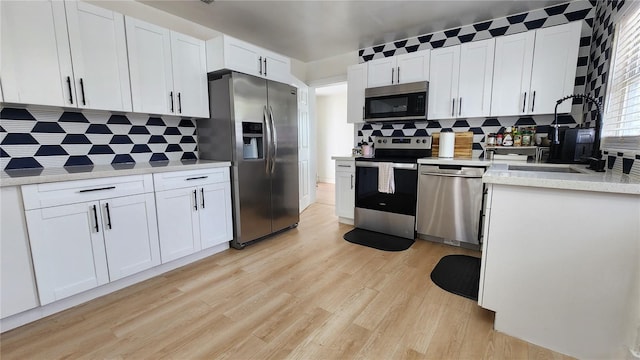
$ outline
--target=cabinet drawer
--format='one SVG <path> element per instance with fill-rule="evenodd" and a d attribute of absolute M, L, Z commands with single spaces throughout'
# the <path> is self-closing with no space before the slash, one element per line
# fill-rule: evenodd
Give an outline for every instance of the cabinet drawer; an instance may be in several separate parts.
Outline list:
<path fill-rule="evenodd" d="M 65 181 L 61 182 L 27 185 L 22 186 L 22 192 L 25 209 L 26 210 L 56 206 L 123 196 L 153 192 L 153 180 L 151 174 L 145 175 L 137 175 L 86 180 Z"/>
<path fill-rule="evenodd" d="M 181 171 L 162 173 L 157 173 L 153 175 L 154 184 L 156 191 L 168 190 L 210 184 L 229 182 L 229 168 L 227 167 L 222 168 L 195 170 Z"/>
<path fill-rule="evenodd" d="M 336 172 L 347 172 L 354 173 L 355 171 L 355 161 L 336 161 Z"/>

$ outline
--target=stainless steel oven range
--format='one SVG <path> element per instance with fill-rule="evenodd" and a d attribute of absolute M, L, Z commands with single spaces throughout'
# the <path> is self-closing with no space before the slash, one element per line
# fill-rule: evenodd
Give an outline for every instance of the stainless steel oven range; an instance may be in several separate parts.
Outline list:
<path fill-rule="evenodd" d="M 355 217 L 354 221 L 355 227 L 368 230 L 411 239 L 415 239 L 415 224 L 418 177 L 417 159 L 431 156 L 432 138 L 427 136 L 423 137 L 407 137 L 384 136 L 373 138 L 374 144 L 374 157 L 356 157 Z"/>

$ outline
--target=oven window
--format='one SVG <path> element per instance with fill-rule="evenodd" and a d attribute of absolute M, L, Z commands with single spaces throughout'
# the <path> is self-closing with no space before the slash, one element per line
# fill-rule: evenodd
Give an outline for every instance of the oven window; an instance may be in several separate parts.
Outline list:
<path fill-rule="evenodd" d="M 399 169 L 394 169 L 395 193 L 393 194 L 382 193 L 378 192 L 378 168 L 372 167 L 356 167 L 356 207 L 414 216 L 416 212 L 417 184 L 417 170 Z"/>

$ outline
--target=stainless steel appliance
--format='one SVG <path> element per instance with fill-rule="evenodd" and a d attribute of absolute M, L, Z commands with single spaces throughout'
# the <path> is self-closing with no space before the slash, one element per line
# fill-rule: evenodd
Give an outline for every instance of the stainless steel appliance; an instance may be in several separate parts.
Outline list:
<path fill-rule="evenodd" d="M 234 238 L 230 244 L 236 248 L 242 248 L 248 243 L 284 229 L 297 226 L 299 219 L 297 98 L 296 89 L 288 85 L 236 72 L 228 72 L 220 74 L 214 73 L 209 75 L 210 119 L 198 119 L 197 124 L 199 154 L 201 159 L 232 161 L 231 173 L 234 226 Z"/>
<path fill-rule="evenodd" d="M 417 218 L 417 229 L 418 237 L 425 239 L 478 250 L 480 246 L 483 188 L 482 177 L 485 171 L 485 167 L 469 167 L 454 165 L 420 165 Z"/>
<path fill-rule="evenodd" d="M 356 157 L 356 183 L 355 216 L 354 223 L 355 227 L 406 238 L 414 239 L 417 191 L 417 159 L 431 156 L 431 137 L 391 137 L 374 137 L 374 157 Z M 388 166 L 392 168 L 395 187 L 394 193 L 380 192 L 378 187 L 380 174 L 380 169 Z"/>
<path fill-rule="evenodd" d="M 417 82 L 370 88 L 365 88 L 365 97 L 364 120 L 369 122 L 390 121 L 406 121 L 427 120 L 428 93 L 429 83 L 425 81 L 421 82 Z"/>

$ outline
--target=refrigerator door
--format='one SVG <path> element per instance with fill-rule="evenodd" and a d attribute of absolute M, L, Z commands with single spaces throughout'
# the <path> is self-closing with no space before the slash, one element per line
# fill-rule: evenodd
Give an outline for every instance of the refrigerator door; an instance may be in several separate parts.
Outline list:
<path fill-rule="evenodd" d="M 268 95 L 269 119 L 272 125 L 272 135 L 275 141 L 271 150 L 273 158 L 271 165 L 271 179 L 272 228 L 274 232 L 294 225 L 299 222 L 298 144 L 297 107 L 297 96 L 296 89 L 288 85 L 275 82 L 268 82 Z"/>
<path fill-rule="evenodd" d="M 270 150 L 267 135 L 265 120 L 268 120 L 266 111 L 267 97 L 267 85 L 266 80 L 239 73 L 233 73 L 232 82 L 233 103 L 232 108 L 236 138 L 234 166 L 234 197 L 236 241 L 241 244 L 268 235 L 272 232 L 271 219 L 271 177 L 269 171 L 268 154 Z M 263 157 L 256 159 L 243 159 L 243 122 L 256 123 L 261 123 L 263 128 Z"/>

